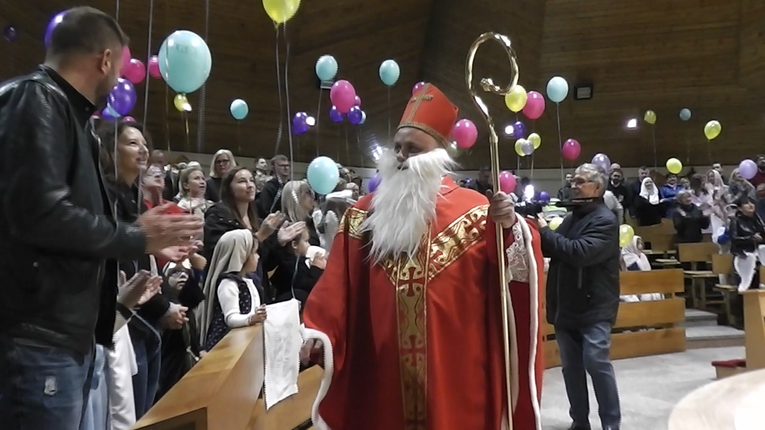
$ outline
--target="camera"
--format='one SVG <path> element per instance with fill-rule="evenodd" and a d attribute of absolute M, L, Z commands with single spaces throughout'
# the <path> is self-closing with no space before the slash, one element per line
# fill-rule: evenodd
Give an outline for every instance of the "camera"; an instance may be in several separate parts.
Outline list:
<path fill-rule="evenodd" d="M 537 215 L 543 212 L 543 204 L 537 201 L 533 200 L 527 201 L 520 201 L 515 204 L 515 212 L 520 215 L 524 217 L 530 217 L 537 218 Z"/>

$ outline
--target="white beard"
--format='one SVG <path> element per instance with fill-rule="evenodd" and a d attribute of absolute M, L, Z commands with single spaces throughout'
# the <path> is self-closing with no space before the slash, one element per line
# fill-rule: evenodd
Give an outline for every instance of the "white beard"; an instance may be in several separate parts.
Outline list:
<path fill-rule="evenodd" d="M 429 152 L 412 157 L 403 163 L 398 162 L 392 150 L 386 150 L 378 164 L 381 180 L 380 184 L 373 194 L 369 215 L 361 226 L 361 232 L 371 232 L 370 258 L 375 265 L 388 256 L 396 260 L 404 254 L 411 256 L 415 255 L 423 237 L 428 231 L 430 222 L 434 220 L 436 215 L 436 204 L 439 197 L 443 177 L 452 171 L 456 164 L 444 149 L 439 148 Z"/>

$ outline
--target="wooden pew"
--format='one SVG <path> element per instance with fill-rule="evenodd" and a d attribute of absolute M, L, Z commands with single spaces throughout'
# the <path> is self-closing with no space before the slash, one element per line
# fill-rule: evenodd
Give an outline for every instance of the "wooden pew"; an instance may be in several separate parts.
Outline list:
<path fill-rule="evenodd" d="M 691 294 L 694 308 L 702 309 L 706 309 L 708 304 L 723 304 L 724 300 L 707 300 L 706 287 L 706 279 L 718 277 L 712 270 L 699 270 L 699 263 L 711 263 L 713 255 L 718 253 L 719 249 L 717 245 L 711 242 L 702 242 L 700 243 L 688 243 L 678 244 L 678 260 L 682 263 L 690 263 L 692 269 L 684 271 L 685 277 L 691 280 Z"/>
<path fill-rule="evenodd" d="M 319 389 L 323 371 L 319 366 L 314 366 L 300 373 L 298 381 L 298 393 L 272 406 L 270 410 L 266 411 L 263 399 L 257 401 L 247 430 L 291 430 L 303 426 L 311 420 L 311 410 Z"/>
<path fill-rule="evenodd" d="M 612 338 L 611 359 L 619 359 L 686 351 L 685 329 L 679 325 L 685 318 L 684 299 L 675 296 L 684 291 L 683 272 L 679 269 L 667 269 L 643 272 L 633 271 L 620 273 L 620 295 L 635 295 L 651 293 L 660 293 L 664 295 L 664 300 L 637 302 L 621 302 L 619 308 Z M 546 322 L 542 326 L 544 363 L 546 368 L 554 367 L 560 365 L 559 351 L 554 338 L 554 327 Z"/>
<path fill-rule="evenodd" d="M 674 244 L 675 232 L 671 219 L 663 219 L 661 224 L 650 226 L 640 226 L 635 228 L 635 234 L 641 237 L 644 243 L 650 244 L 649 248 L 654 255 L 663 255 L 666 259 L 669 254 L 675 254 Z"/>
<path fill-rule="evenodd" d="M 735 318 L 732 314 L 731 309 L 731 303 L 738 294 L 738 290 L 736 285 L 729 285 L 733 280 L 733 254 L 718 254 L 712 254 L 712 272 L 716 275 L 724 275 L 729 283 L 724 284 L 718 283 L 715 285 L 714 289 L 722 294 L 724 305 L 724 311 L 726 315 L 727 324 L 732 326 L 736 324 Z"/>

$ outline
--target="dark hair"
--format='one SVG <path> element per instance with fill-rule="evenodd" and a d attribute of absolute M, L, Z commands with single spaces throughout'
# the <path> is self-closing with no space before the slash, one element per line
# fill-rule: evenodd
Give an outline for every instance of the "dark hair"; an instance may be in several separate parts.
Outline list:
<path fill-rule="evenodd" d="M 671 177 L 675 177 L 677 180 L 678 176 L 678 175 L 673 173 L 669 173 L 667 174 L 665 179 L 669 179 Z"/>
<path fill-rule="evenodd" d="M 116 122 L 102 121 L 97 126 L 97 135 L 100 140 L 100 148 L 99 155 L 101 167 L 104 175 L 110 182 L 116 182 L 117 176 L 115 169 L 115 158 L 114 154 L 116 141 L 126 129 L 130 128 L 134 128 L 142 133 L 147 144 L 147 148 L 150 152 L 152 146 L 150 136 L 148 132 L 142 124 L 135 122 Z"/>
<path fill-rule="evenodd" d="M 745 204 L 752 203 L 750 204 L 756 205 L 756 201 L 754 199 L 747 195 L 740 195 L 735 201 L 736 206 L 739 208 Z"/>
<path fill-rule="evenodd" d="M 244 170 L 250 172 L 245 166 L 236 166 L 238 167 L 231 168 L 223 177 L 221 181 L 220 193 L 221 201 L 230 211 L 239 222 L 244 226 L 245 224 L 243 219 L 237 208 L 236 201 L 234 196 L 231 190 L 231 186 L 237 173 Z M 255 208 L 255 201 L 249 203 L 247 213 L 253 232 L 258 231 L 261 223 Z"/>
<path fill-rule="evenodd" d="M 99 10 L 91 7 L 76 7 L 65 11 L 61 22 L 57 24 L 52 32 L 46 56 L 56 58 L 76 54 L 98 54 L 109 48 L 117 46 L 124 47 L 128 45 L 129 39 L 114 18 Z"/>
<path fill-rule="evenodd" d="M 289 161 L 289 159 L 284 155 L 279 154 L 272 157 L 270 163 L 272 166 L 274 168 L 277 162 Z"/>
<path fill-rule="evenodd" d="M 646 166 L 644 165 L 642 166 L 641 166 L 637 169 L 640 170 L 648 170 L 650 169 Z"/>
<path fill-rule="evenodd" d="M 690 177 L 689 181 L 690 183 L 690 187 L 693 189 L 700 189 L 702 194 L 707 194 L 709 193 L 707 189 L 703 185 L 703 179 L 702 175 L 698 174 L 695 174 Z"/>

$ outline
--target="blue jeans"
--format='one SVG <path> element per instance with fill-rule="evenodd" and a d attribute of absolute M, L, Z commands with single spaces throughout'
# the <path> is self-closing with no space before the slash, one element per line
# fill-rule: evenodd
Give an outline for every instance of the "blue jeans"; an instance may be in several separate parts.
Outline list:
<path fill-rule="evenodd" d="M 84 355 L 62 348 L 45 346 L 19 339 L 0 337 L 0 426 L 5 430 L 79 430 L 87 401 L 93 369 L 93 352 Z"/>
<path fill-rule="evenodd" d="M 94 364 L 94 369 L 86 409 L 82 419 L 81 430 L 104 430 L 109 428 L 109 420 L 110 414 L 108 402 L 108 392 L 106 372 L 108 371 L 106 360 L 106 355 L 105 348 L 100 345 L 96 345 Z"/>
<path fill-rule="evenodd" d="M 609 355 L 612 325 L 608 322 L 602 322 L 585 328 L 577 329 L 566 329 L 555 326 L 555 334 L 559 349 L 562 366 L 562 371 L 567 395 L 570 405 L 569 413 L 576 426 L 589 427 L 589 401 L 586 372 L 590 374 L 599 408 L 599 415 L 603 427 L 618 428 L 621 420 L 620 403 L 614 371 Z"/>
<path fill-rule="evenodd" d="M 138 373 L 132 377 L 136 417 L 137 421 L 153 406 L 156 393 L 158 388 L 161 366 L 161 340 L 153 327 L 150 332 L 130 329 L 132 345 L 135 353 Z"/>

